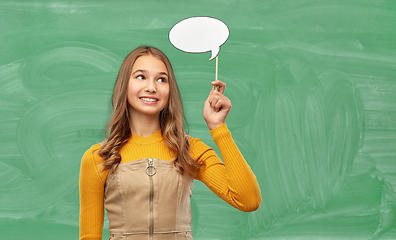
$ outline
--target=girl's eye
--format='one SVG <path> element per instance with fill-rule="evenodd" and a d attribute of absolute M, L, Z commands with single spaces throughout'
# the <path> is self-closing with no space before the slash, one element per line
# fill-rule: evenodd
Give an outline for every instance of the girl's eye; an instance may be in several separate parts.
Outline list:
<path fill-rule="evenodd" d="M 159 78 L 158 81 L 161 82 L 166 82 L 166 79 L 164 78 Z"/>
<path fill-rule="evenodd" d="M 144 76 L 140 75 L 135 78 L 142 80 L 144 79 Z"/>

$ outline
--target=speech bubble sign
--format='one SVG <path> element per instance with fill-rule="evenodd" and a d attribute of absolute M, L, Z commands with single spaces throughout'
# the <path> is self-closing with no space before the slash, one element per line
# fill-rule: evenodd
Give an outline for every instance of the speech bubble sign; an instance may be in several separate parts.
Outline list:
<path fill-rule="evenodd" d="M 182 51 L 192 53 L 201 53 L 211 51 L 211 57 L 209 61 L 216 57 L 220 50 L 220 46 L 224 44 L 227 40 L 229 35 L 229 30 L 226 24 L 219 20 L 215 18 L 209 17 L 193 17 L 182 20 L 173 26 L 169 33 L 169 39 L 173 46 L 177 48 Z"/>

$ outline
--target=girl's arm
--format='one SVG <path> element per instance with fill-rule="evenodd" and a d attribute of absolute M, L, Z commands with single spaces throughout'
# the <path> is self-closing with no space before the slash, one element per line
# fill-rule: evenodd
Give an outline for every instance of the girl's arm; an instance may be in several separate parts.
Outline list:
<path fill-rule="evenodd" d="M 231 134 L 226 125 L 226 123 L 210 131 L 210 132 L 221 153 L 224 163 L 222 162 L 213 149 L 209 147 L 198 138 L 192 139 L 190 144 L 193 158 L 198 162 L 203 164 L 195 179 L 199 180 L 205 184 L 209 189 L 226 202 L 232 206 L 242 211 L 249 212 L 257 210 L 261 203 L 261 195 L 257 180 L 251 169 L 243 157 L 232 138 Z"/>
<path fill-rule="evenodd" d="M 224 163 L 220 160 L 215 151 L 207 146 L 198 139 L 193 139 L 191 143 L 193 157 L 199 162 L 203 164 L 196 178 L 206 184 L 209 188 L 213 192 L 229 204 L 243 211 L 254 211 L 261 205 L 261 193 L 255 176 L 234 142 L 230 132 L 226 126 L 225 121 L 232 106 L 230 101 L 224 94 L 226 84 L 217 80 L 212 83 L 213 87 L 204 105 L 204 117 L 214 140 L 220 151 L 223 158 Z"/>
<path fill-rule="evenodd" d="M 93 153 L 94 149 L 93 147 L 84 154 L 81 163 L 79 182 L 80 202 L 80 229 L 79 227 L 80 240 L 101 240 L 102 236 L 104 219 L 104 182 L 98 173 L 99 156 L 98 156 Z"/>

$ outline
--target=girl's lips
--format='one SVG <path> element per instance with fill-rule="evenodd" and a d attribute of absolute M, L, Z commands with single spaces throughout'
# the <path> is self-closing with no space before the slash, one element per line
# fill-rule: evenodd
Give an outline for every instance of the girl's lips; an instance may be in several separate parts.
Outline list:
<path fill-rule="evenodd" d="M 139 97 L 139 98 L 143 103 L 148 104 L 156 104 L 159 100 L 158 98 L 152 97 Z"/>

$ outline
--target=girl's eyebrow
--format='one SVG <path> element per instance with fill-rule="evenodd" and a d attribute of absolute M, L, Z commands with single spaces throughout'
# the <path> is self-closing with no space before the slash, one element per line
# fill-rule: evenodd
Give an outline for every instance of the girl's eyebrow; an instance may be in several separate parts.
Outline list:
<path fill-rule="evenodd" d="M 139 72 L 146 73 L 149 71 L 143 69 L 139 69 L 132 73 L 132 75 L 133 75 Z M 168 74 L 165 72 L 159 72 L 159 75 L 166 75 L 168 78 Z"/>
<path fill-rule="evenodd" d="M 148 71 L 145 70 L 139 69 L 132 73 L 133 74 L 134 74 L 138 72 L 146 73 Z"/>

